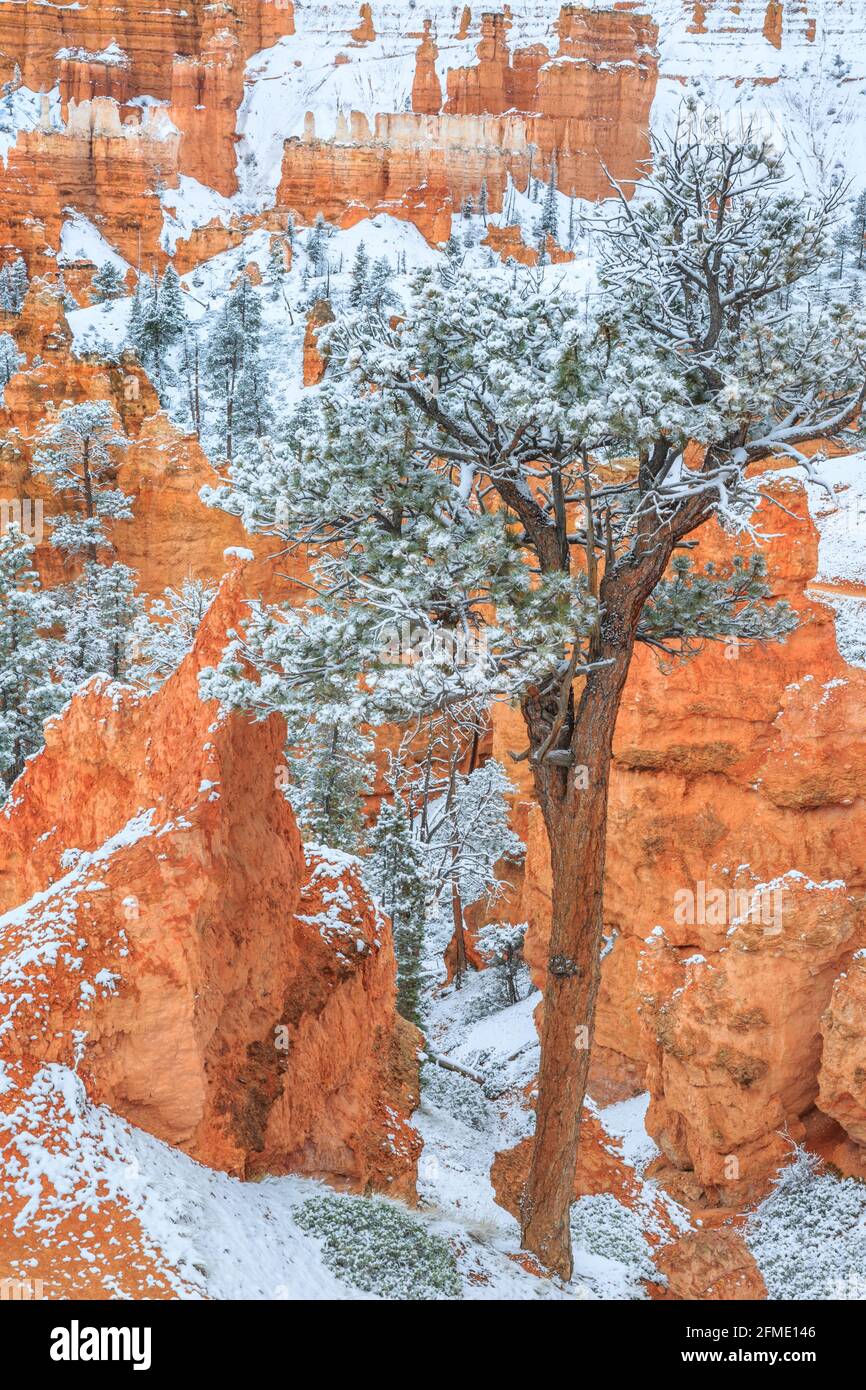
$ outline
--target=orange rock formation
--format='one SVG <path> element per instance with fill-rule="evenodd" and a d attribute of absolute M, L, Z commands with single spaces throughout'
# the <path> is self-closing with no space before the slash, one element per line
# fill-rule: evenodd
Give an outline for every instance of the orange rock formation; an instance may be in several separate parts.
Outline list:
<path fill-rule="evenodd" d="M 365 896 L 351 860 L 303 854 L 292 811 L 277 784 L 286 732 L 278 716 L 258 725 L 199 699 L 198 672 L 219 658 L 227 629 L 243 623 L 243 585 L 236 573 L 226 580 L 187 659 L 161 690 L 151 697 L 95 678 L 47 728 L 45 749 L 29 763 L 0 822 L 0 908 L 3 918 L 3 985 L 12 1021 L 0 1040 L 10 1087 L 3 1104 L 15 1105 L 15 1090 L 47 1062 L 75 1066 L 92 1099 L 211 1166 L 242 1174 L 302 1171 L 357 1189 L 380 1186 L 411 1196 L 418 1142 L 406 1119 L 417 1100 L 416 1032 L 395 1015 L 395 970 L 390 928 Z"/>
<path fill-rule="evenodd" d="M 694 1231 L 663 1247 L 656 1257 L 656 1263 L 667 1280 L 667 1290 L 660 1296 L 667 1299 L 712 1301 L 749 1301 L 766 1299 L 767 1290 L 754 1258 L 742 1238 L 729 1228 Z"/>
<path fill-rule="evenodd" d="M 361 112 L 339 117 L 334 140 L 316 140 L 314 119 L 310 113 L 304 137 L 287 140 L 277 203 L 310 220 L 321 209 L 329 219 L 345 224 L 379 210 L 410 218 L 430 241 L 442 241 L 448 236 L 450 211 L 487 181 L 490 208 L 499 210 L 508 174 L 523 186 L 531 173 L 545 178 L 555 150 L 561 191 L 592 199 L 610 188 L 602 164 L 618 179 L 631 180 L 648 153 L 648 121 L 657 79 L 656 28 L 645 16 L 563 7 L 558 25 L 559 48 L 552 56 L 542 45 L 510 53 L 507 40 L 509 22 L 505 13 L 483 15 L 477 65 L 450 70 L 445 104 L 435 67 L 437 49 L 428 23 L 425 27 L 416 58 L 412 113 L 378 113 L 372 126 Z"/>

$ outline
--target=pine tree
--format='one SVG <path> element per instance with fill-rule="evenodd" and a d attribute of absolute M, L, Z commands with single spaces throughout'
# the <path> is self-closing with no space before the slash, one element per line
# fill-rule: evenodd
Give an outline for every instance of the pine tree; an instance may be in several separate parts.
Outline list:
<path fill-rule="evenodd" d="M 142 362 L 147 362 L 152 354 L 154 346 L 154 323 L 157 301 L 157 290 L 153 278 L 145 273 L 138 276 L 130 310 L 127 331 L 129 341 Z"/>
<path fill-rule="evenodd" d="M 551 159 L 549 178 L 540 216 L 536 225 L 536 236 L 540 245 L 544 247 L 548 235 L 558 244 L 559 238 L 559 222 L 557 194 L 557 157 L 554 149 Z"/>
<path fill-rule="evenodd" d="M 397 1007 L 402 1016 L 421 1027 L 421 977 L 427 892 L 424 853 L 413 833 L 406 807 L 401 798 L 396 795 L 382 803 L 379 815 L 370 835 L 365 877 L 369 888 L 391 919 L 398 967 L 398 988 Z"/>
<path fill-rule="evenodd" d="M 7 261 L 0 273 L 0 309 L 9 314 L 19 314 L 24 307 L 24 301 L 30 285 L 25 263 L 21 256 L 16 256 L 14 261 Z"/>
<path fill-rule="evenodd" d="M 270 297 L 272 301 L 276 301 L 280 298 L 287 276 L 285 250 L 286 243 L 282 237 L 274 237 L 270 249 L 265 279 L 270 289 Z"/>
<path fill-rule="evenodd" d="M 481 180 L 478 210 L 482 221 L 486 224 L 488 217 L 488 189 L 486 177 Z"/>
<path fill-rule="evenodd" d="M 19 256 L 12 263 L 10 273 L 11 290 L 15 312 L 21 312 L 29 287 L 29 281 L 25 261 Z"/>
<path fill-rule="evenodd" d="M 127 292 L 124 278 L 121 272 L 113 262 L 107 260 L 94 276 L 91 283 L 92 294 L 96 302 L 108 305 L 113 300 L 125 296 Z"/>
<path fill-rule="evenodd" d="M 440 269 L 440 276 L 444 284 L 453 284 L 456 275 L 462 265 L 464 258 L 464 251 L 457 239 L 452 235 L 444 246 L 445 263 Z"/>
<path fill-rule="evenodd" d="M 20 256 L 5 264 L 0 271 L 0 310 L 17 315 L 21 312 L 29 286 L 29 282 L 25 262 Z"/>
<path fill-rule="evenodd" d="M 352 853 L 358 850 L 363 824 L 363 798 L 370 792 L 372 784 L 372 738 L 359 731 L 339 710 L 323 710 L 318 717 L 309 717 L 308 712 L 297 709 L 297 719 L 289 719 L 289 747 L 287 753 L 286 791 L 305 837 L 317 843 Z"/>
<path fill-rule="evenodd" d="M 358 245 L 351 272 L 351 283 L 349 293 L 349 304 L 355 309 L 365 302 L 369 269 L 369 260 L 364 243 L 362 240 Z"/>
<path fill-rule="evenodd" d="M 211 389 L 220 421 L 226 458 L 231 463 L 237 447 L 263 435 L 269 416 L 265 372 L 261 354 L 261 305 L 249 278 L 245 273 L 217 316 L 206 351 L 205 364 L 211 378 Z"/>
<path fill-rule="evenodd" d="M 19 365 L 23 360 L 23 355 L 19 352 L 14 338 L 8 332 L 2 332 L 0 336 L 0 399 L 3 390 L 18 369 Z"/>
<path fill-rule="evenodd" d="M 384 256 L 373 262 L 368 279 L 364 302 L 374 313 L 380 314 L 388 309 L 399 305 L 399 298 L 393 286 L 391 265 Z"/>
<path fill-rule="evenodd" d="M 131 519 L 130 496 L 113 486 L 120 454 L 127 444 L 127 438 L 116 430 L 113 412 L 106 401 L 91 401 L 62 410 L 57 422 L 44 430 L 36 456 L 38 470 L 48 479 L 55 494 L 63 500 L 64 508 L 52 520 L 52 545 L 70 555 L 86 553 L 91 561 L 96 561 L 98 549 L 110 545 L 104 526 L 105 521 Z"/>
<path fill-rule="evenodd" d="M 308 234 L 306 244 L 306 250 L 314 276 L 321 276 L 325 271 L 327 259 L 327 245 L 328 227 L 322 213 L 318 213 L 313 227 Z"/>
<path fill-rule="evenodd" d="M 528 923 L 515 924 L 504 922 L 493 922 L 483 927 L 478 934 L 477 943 L 488 958 L 490 964 L 501 968 L 504 976 L 507 1002 L 511 1005 L 518 1003 L 517 977 L 518 969 L 523 960 L 523 950 Z"/>
<path fill-rule="evenodd" d="M 862 269 L 866 263 L 866 189 L 857 198 L 851 219 L 850 228 L 850 242 L 855 255 L 855 262 L 858 270 Z"/>
<path fill-rule="evenodd" d="M 100 674 L 116 679 L 124 678 L 134 656 L 133 629 L 144 608 L 143 601 L 135 592 L 134 572 L 121 563 L 103 564 L 88 560 L 78 578 L 56 592 L 56 618 L 64 627 L 61 681 L 67 695 L 90 676 Z"/>
<path fill-rule="evenodd" d="M 52 623 L 49 601 L 40 589 L 38 576 L 32 567 L 34 543 L 15 527 L 11 526 L 0 534 L 0 802 L 23 769 L 25 760 L 42 746 L 44 721 L 62 705 L 63 690 L 51 677 L 58 655 L 56 642 L 44 635 Z"/>
<path fill-rule="evenodd" d="M 615 725 L 637 646 L 686 660 L 697 643 L 784 641 L 797 617 L 752 567 L 670 568 L 712 519 L 760 547 L 761 465 L 783 454 L 815 474 L 802 444 L 817 438 L 851 447 L 865 400 L 866 325 L 843 299 L 822 303 L 828 268 L 827 241 L 844 189 L 792 196 L 778 154 L 753 130 L 733 144 L 725 129 L 696 143 L 691 109 L 673 130 L 654 137 L 640 200 L 613 208 L 596 235 L 600 275 L 592 320 L 578 295 L 527 276 L 513 294 L 505 277 L 422 272 L 409 288 L 399 324 L 354 314 L 322 331 L 330 367 L 297 450 L 236 481 L 236 506 L 259 527 L 284 506 L 283 534 L 300 544 L 313 537 L 320 557 L 307 609 L 254 614 L 245 629 L 243 656 L 262 676 L 245 675 L 234 639 L 206 690 L 231 705 L 280 708 L 288 688 L 354 677 L 359 719 L 410 719 L 429 709 L 458 711 L 467 699 L 510 698 L 521 711 L 526 744 L 513 755 L 527 765 L 551 849 L 552 914 L 534 1147 L 523 1217 L 522 1243 L 565 1279 L 572 1273 L 569 1215 L 589 1054 L 575 1047 L 575 1020 L 592 1027 L 603 926 L 604 857 Z M 382 658 L 383 611 L 390 626 L 408 622 L 439 637 L 482 630 L 486 639 L 471 660 L 441 652 L 389 666 Z M 614 479 L 600 461 L 625 464 Z"/>
<path fill-rule="evenodd" d="M 186 579 L 180 589 L 167 588 L 163 597 L 152 604 L 148 613 L 142 612 L 135 622 L 131 636 L 133 662 L 130 671 L 130 677 L 154 688 L 160 685 L 174 672 L 191 649 L 202 620 L 216 594 L 216 587 L 198 579 Z"/>
<path fill-rule="evenodd" d="M 187 317 L 181 283 L 173 264 L 169 262 L 163 275 L 159 288 L 156 301 L 156 350 L 160 357 L 182 337 L 187 324 Z"/>

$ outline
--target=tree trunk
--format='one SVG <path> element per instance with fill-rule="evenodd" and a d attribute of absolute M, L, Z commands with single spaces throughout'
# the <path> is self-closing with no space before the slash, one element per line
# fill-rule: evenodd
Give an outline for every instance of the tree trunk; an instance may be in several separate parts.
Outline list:
<path fill-rule="evenodd" d="M 456 952 L 455 983 L 457 989 L 462 988 L 463 979 L 466 973 L 468 964 L 467 959 L 462 899 L 459 883 L 459 878 L 456 866 L 457 854 L 456 846 L 452 853 L 451 888 L 452 915 L 456 944 Z"/>
<path fill-rule="evenodd" d="M 552 921 L 544 1002 L 535 1141 L 522 1210 L 522 1245 L 565 1280 L 572 1276 L 570 1209 L 573 1200 L 580 1117 L 584 1101 L 600 973 L 607 808 L 612 738 L 633 645 L 629 641 L 617 651 L 603 653 L 613 664 L 590 675 L 577 710 L 571 741 L 574 763 L 567 769 L 536 768 L 536 789 L 549 837 L 552 873 Z"/>

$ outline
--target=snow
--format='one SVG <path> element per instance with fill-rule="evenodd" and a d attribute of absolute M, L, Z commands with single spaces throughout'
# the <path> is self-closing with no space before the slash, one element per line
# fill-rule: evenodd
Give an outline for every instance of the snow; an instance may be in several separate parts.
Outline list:
<path fill-rule="evenodd" d="M 764 1277 L 770 1300 L 826 1300 L 863 1301 L 866 1294 L 866 1188 L 862 1183 L 821 1170 L 815 1157 L 802 1149 L 793 1149 L 793 1162 L 784 1169 L 771 1195 L 749 1216 L 745 1230 L 746 1239 Z"/>
<path fill-rule="evenodd" d="M 0 151 L 5 167 L 8 163 L 9 151 L 16 142 L 20 132 L 34 129 L 41 120 L 43 99 L 42 94 L 21 85 L 12 92 L 0 98 Z M 55 86 L 46 96 L 50 123 L 53 128 L 59 128 L 61 123 L 59 87 Z"/>
<path fill-rule="evenodd" d="M 131 63 L 128 54 L 113 40 L 106 47 L 98 51 L 89 50 L 82 47 L 62 48 L 56 52 L 55 57 L 57 61 L 68 60 L 78 62 L 98 63 L 107 66 L 127 66 Z"/>
<path fill-rule="evenodd" d="M 837 645 L 841 657 L 852 666 L 866 668 L 866 452 L 856 452 L 848 455 L 823 459 L 814 465 L 814 474 L 806 479 L 801 468 L 786 468 L 765 474 L 761 481 L 770 490 L 777 484 L 805 486 L 810 514 L 819 534 L 818 561 L 815 578 L 807 590 L 807 596 L 831 607 L 835 612 Z M 831 685 L 824 687 L 826 700 Z"/>
<path fill-rule="evenodd" d="M 129 263 L 120 256 L 89 219 L 82 214 L 72 210 L 63 223 L 61 230 L 58 264 L 60 268 L 79 260 L 87 260 L 100 268 L 108 262 L 124 275 L 130 268 Z"/>
<path fill-rule="evenodd" d="M 161 240 L 164 250 L 170 255 L 174 254 L 179 240 L 188 238 L 195 229 L 216 221 L 227 228 L 236 212 L 232 201 L 187 174 L 180 174 L 177 187 L 163 190 L 160 195 L 164 218 L 164 226 Z"/>
<path fill-rule="evenodd" d="M 519 1245 L 518 1222 L 496 1203 L 489 1173 L 496 1153 L 533 1134 L 533 1116 L 524 1097 L 538 1070 L 539 1044 L 534 1017 L 541 995 L 532 989 L 516 1005 L 503 1005 L 495 970 L 468 974 L 460 991 L 451 986 L 433 993 L 425 1028 L 432 1050 L 483 1078 L 483 1086 L 428 1061 L 422 1071 L 422 1103 L 412 1122 L 424 1138 L 418 1186 L 422 1210 L 436 1213 L 444 1229 L 469 1231 L 492 1252 L 516 1255 Z M 611 1150 L 635 1168 L 638 1196 L 633 1209 L 611 1195 L 581 1198 L 572 1209 L 575 1269 L 570 1285 L 543 1283 L 535 1296 L 586 1299 L 629 1299 L 646 1297 L 639 1279 L 652 1276 L 647 1235 L 662 1243 L 675 1231 L 690 1229 L 687 1215 L 642 1175 L 646 1166 L 658 1151 L 643 1127 L 649 1095 L 599 1110 L 589 1101 L 588 1105 L 610 1138 Z M 433 964 L 433 940 L 427 944 Z"/>

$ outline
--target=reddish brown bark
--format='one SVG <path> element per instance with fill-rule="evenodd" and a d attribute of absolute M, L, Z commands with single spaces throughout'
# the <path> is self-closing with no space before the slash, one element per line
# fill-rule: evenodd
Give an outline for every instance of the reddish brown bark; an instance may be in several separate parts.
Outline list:
<path fill-rule="evenodd" d="M 567 731 L 571 766 L 563 767 L 542 759 L 534 768 L 536 792 L 549 836 L 552 873 L 552 922 L 544 1003 L 535 1142 L 522 1208 L 522 1245 L 565 1280 L 572 1274 L 570 1215 L 578 1150 L 580 1117 L 584 1102 L 600 973 L 608 791 L 614 727 L 633 651 L 636 628 L 645 600 L 665 568 L 671 550 L 667 545 L 632 570 L 625 579 L 602 581 L 601 594 L 605 616 L 592 657 L 610 663 L 589 674 Z M 539 713 L 530 700 L 523 706 L 532 745 L 543 743 Z"/>

